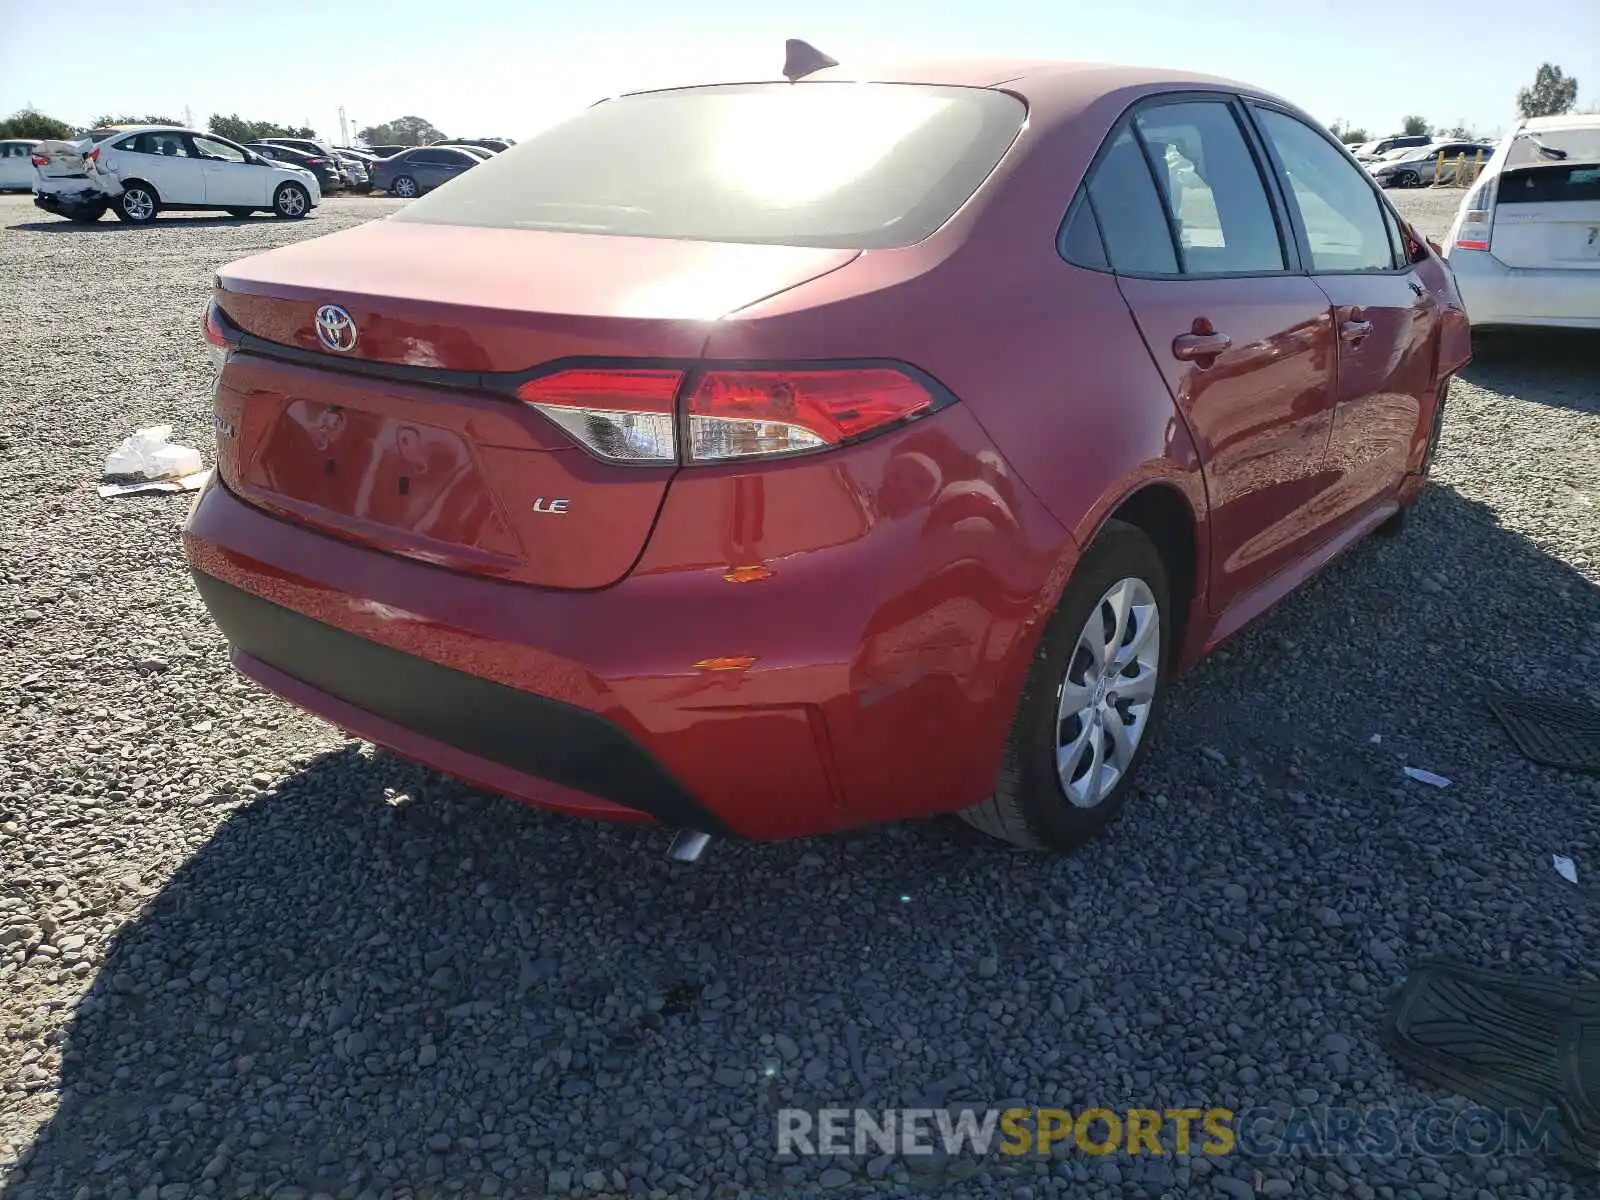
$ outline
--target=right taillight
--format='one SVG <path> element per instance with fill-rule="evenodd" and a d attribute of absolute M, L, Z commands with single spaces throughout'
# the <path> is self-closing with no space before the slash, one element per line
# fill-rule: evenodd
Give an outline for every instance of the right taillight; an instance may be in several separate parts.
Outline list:
<path fill-rule="evenodd" d="M 669 463 L 677 460 L 675 429 L 675 399 L 684 374 L 683 370 L 566 370 L 525 383 L 516 393 L 598 456 L 614 461 L 638 463 Z"/>
<path fill-rule="evenodd" d="M 1494 196 L 1494 185 L 1492 180 L 1478 185 L 1465 199 L 1462 220 L 1453 244 L 1456 249 L 1479 251 L 1489 251 L 1492 233 Z"/>
<path fill-rule="evenodd" d="M 936 395 L 910 374 L 888 365 L 838 368 L 640 369 L 614 368 L 565 370 L 533 380 L 519 387 L 517 394 L 598 456 L 615 462 L 696 464 L 776 457 L 819 451 L 849 443 L 932 411 L 938 405 Z"/>
<path fill-rule="evenodd" d="M 48 156 L 35 153 L 31 155 L 31 162 L 34 167 L 43 167 L 49 164 L 49 160 Z"/>
<path fill-rule="evenodd" d="M 875 367 L 854 369 L 709 371 L 703 375 L 685 403 L 688 438 L 685 461 L 710 461 L 789 454 L 833 447 L 931 410 L 935 398 L 916 381 L 896 369 Z"/>

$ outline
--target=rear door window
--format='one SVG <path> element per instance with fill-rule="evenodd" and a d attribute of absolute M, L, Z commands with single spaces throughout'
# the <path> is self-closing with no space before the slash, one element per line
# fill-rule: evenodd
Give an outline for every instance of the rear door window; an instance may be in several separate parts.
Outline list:
<path fill-rule="evenodd" d="M 1276 153 L 1289 182 L 1291 195 L 1304 229 L 1314 272 L 1335 272 L 1393 270 L 1393 249 L 1374 182 L 1327 139 L 1298 119 L 1274 109 L 1255 108 L 1260 127 Z"/>
<path fill-rule="evenodd" d="M 1129 127 L 1124 126 L 1105 148 L 1093 168 L 1088 184 L 1088 193 L 1103 236 L 1105 251 L 1114 271 L 1129 274 L 1176 274 L 1178 263 L 1166 212 L 1142 149 Z"/>
<path fill-rule="evenodd" d="M 1259 169 L 1227 100 L 1164 103 L 1139 110 L 1134 123 L 1148 150 L 1173 228 L 1178 232 L 1182 271 L 1192 275 L 1275 272 L 1287 268 L 1277 224 Z"/>
<path fill-rule="evenodd" d="M 466 171 L 452 187 L 427 195 L 391 218 L 401 221 L 697 240 L 871 249 L 911 245 L 931 234 L 971 198 L 1015 140 L 1027 115 L 1022 100 L 997 90 L 905 84 L 806 82 L 707 86 L 633 95 L 607 101 Z"/>

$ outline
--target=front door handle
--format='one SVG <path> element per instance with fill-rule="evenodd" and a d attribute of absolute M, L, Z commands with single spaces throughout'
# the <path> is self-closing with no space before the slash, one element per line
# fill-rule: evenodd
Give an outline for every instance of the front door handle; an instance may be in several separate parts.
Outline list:
<path fill-rule="evenodd" d="M 1359 307 L 1353 306 L 1345 311 L 1339 327 L 1339 338 L 1346 343 L 1358 343 L 1367 337 L 1372 331 L 1372 323 L 1364 319 L 1364 311 Z"/>
<path fill-rule="evenodd" d="M 1202 367 L 1209 367 L 1215 359 L 1232 346 L 1231 338 L 1216 331 L 1208 318 L 1198 317 L 1193 320 L 1190 333 L 1178 335 L 1174 338 L 1171 349 L 1174 357 L 1181 361 L 1193 362 Z"/>
<path fill-rule="evenodd" d="M 1408 285 L 1415 295 L 1420 297 L 1424 294 L 1425 290 L 1424 286 L 1416 279 L 1408 280 Z"/>

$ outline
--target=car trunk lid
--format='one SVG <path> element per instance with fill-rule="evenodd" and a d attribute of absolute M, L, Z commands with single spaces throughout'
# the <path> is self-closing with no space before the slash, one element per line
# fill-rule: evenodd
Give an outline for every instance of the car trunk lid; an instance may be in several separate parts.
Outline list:
<path fill-rule="evenodd" d="M 544 415 L 511 394 L 518 380 L 573 360 L 615 359 L 689 362 L 699 357 L 714 319 L 846 264 L 857 252 L 377 222 L 347 232 L 278 250 L 223 268 L 216 293 L 218 307 L 244 335 L 220 377 L 216 399 L 219 472 L 229 487 L 250 503 L 337 537 L 441 566 L 548 587 L 603 588 L 625 576 L 644 548 L 675 466 L 610 463 L 591 455 Z M 330 350 L 318 334 L 317 310 L 332 304 L 347 314 L 355 333 L 347 349 Z"/>
<path fill-rule="evenodd" d="M 1562 163 L 1507 169 L 1497 182 L 1490 253 L 1510 267 L 1600 270 L 1600 163 Z"/>

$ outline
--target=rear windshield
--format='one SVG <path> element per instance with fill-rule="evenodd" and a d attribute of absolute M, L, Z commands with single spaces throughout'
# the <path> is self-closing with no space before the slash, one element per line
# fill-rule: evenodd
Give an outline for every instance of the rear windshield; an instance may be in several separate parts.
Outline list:
<path fill-rule="evenodd" d="M 1025 122 L 1026 108 L 1018 98 L 992 90 L 914 85 L 815 82 L 716 86 L 628 96 L 598 104 L 577 117 L 510 149 L 393 215 L 399 221 L 699 240 L 871 249 L 911 245 L 932 233 L 967 201 L 1003 156 Z"/>
<path fill-rule="evenodd" d="M 1600 164 L 1570 165 L 1564 164 L 1511 169 L 1502 173 L 1497 190 L 1498 204 L 1600 201 Z"/>

